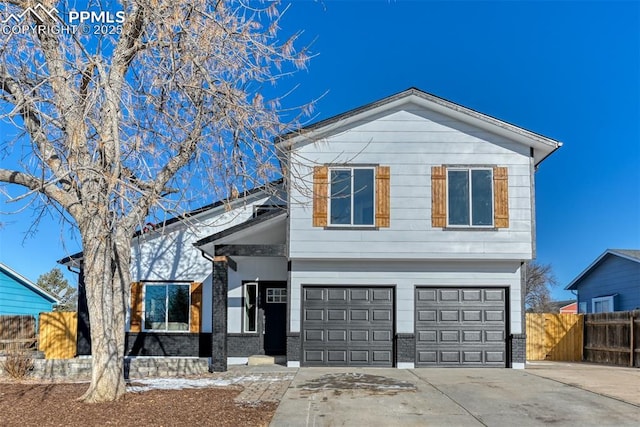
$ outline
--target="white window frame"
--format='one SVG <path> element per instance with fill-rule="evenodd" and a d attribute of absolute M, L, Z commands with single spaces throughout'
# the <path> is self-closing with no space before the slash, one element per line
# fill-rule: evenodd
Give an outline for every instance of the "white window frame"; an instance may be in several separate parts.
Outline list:
<path fill-rule="evenodd" d="M 243 333 L 257 333 L 258 311 L 258 283 L 254 282 L 244 283 L 243 290 L 243 304 L 242 308 L 243 314 Z M 248 295 L 248 291 L 249 287 L 253 287 L 255 289 L 254 293 L 256 306 L 254 312 L 254 330 L 249 330 L 249 318 L 247 308 Z"/>
<path fill-rule="evenodd" d="M 286 305 L 287 299 L 287 288 L 266 288 L 266 303 L 285 303 Z"/>
<path fill-rule="evenodd" d="M 587 302 L 585 301 L 581 301 L 578 305 L 578 313 L 581 314 L 587 313 Z"/>
<path fill-rule="evenodd" d="M 448 228 L 476 228 L 483 229 L 481 228 L 490 229 L 495 228 L 495 203 L 494 174 L 493 167 L 446 167 L 446 219 Z M 469 225 L 453 224 L 449 224 L 450 217 L 449 213 L 450 209 L 449 190 L 449 171 L 468 171 L 469 205 Z M 491 177 L 491 225 L 473 225 L 473 214 L 472 185 L 472 170 L 485 170 L 490 171 Z"/>
<path fill-rule="evenodd" d="M 592 313 L 606 313 L 613 312 L 615 311 L 614 302 L 614 296 L 616 295 L 609 295 L 607 296 L 592 298 Z M 601 302 L 605 302 L 603 301 L 608 301 L 609 303 L 610 311 L 602 312 L 596 312 L 595 307 L 596 309 L 596 303 Z"/>
<path fill-rule="evenodd" d="M 176 333 L 190 333 L 191 325 L 191 288 L 190 283 L 172 282 L 142 282 L 143 289 L 142 296 L 142 319 L 141 331 L 145 332 Z M 189 290 L 188 296 L 189 296 L 187 330 L 177 330 L 167 329 L 168 323 L 168 309 L 165 315 L 165 329 L 149 329 L 145 327 L 146 323 L 146 294 L 148 286 L 165 286 L 165 303 L 168 308 L 169 303 L 168 298 L 169 297 L 168 288 L 171 285 L 187 286 Z"/>
<path fill-rule="evenodd" d="M 330 167 L 328 170 L 328 224 L 330 227 L 367 228 L 375 227 L 376 221 L 376 166 L 339 166 L 337 167 Z M 372 170 L 373 174 L 372 184 L 373 190 L 373 216 L 371 224 L 354 224 L 354 178 L 355 176 L 354 171 L 359 169 L 364 170 Z M 331 222 L 331 209 L 332 205 L 331 200 L 332 188 L 331 175 L 332 171 L 346 171 L 350 171 L 350 177 L 351 181 L 350 186 L 351 190 L 350 197 L 351 200 L 350 211 L 351 216 L 349 224 L 335 224 Z"/>

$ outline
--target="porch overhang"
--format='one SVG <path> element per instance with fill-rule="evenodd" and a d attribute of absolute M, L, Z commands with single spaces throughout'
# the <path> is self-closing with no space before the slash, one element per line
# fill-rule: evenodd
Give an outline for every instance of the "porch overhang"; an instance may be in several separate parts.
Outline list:
<path fill-rule="evenodd" d="M 271 239 L 267 236 L 262 238 L 260 236 L 279 227 L 283 227 L 283 236 L 286 223 L 286 209 L 277 209 L 247 221 L 206 237 L 194 243 L 195 247 L 212 259 L 216 257 L 224 256 L 249 257 L 255 256 L 260 257 L 286 257 L 286 246 L 283 238 Z"/>

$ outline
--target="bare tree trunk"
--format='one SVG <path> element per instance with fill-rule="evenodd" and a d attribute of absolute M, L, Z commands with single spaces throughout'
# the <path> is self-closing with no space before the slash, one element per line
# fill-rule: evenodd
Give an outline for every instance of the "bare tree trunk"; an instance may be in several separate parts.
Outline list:
<path fill-rule="evenodd" d="M 126 300 L 129 293 L 130 275 L 129 269 L 130 253 L 130 239 L 131 233 L 123 231 L 110 232 L 106 229 L 97 227 L 97 221 L 90 220 L 91 227 L 84 229 L 83 236 L 85 282 L 89 314 L 91 321 L 92 359 L 92 375 L 90 387 L 80 400 L 91 403 L 114 401 L 122 397 L 125 392 L 124 365 L 124 352 Z"/>

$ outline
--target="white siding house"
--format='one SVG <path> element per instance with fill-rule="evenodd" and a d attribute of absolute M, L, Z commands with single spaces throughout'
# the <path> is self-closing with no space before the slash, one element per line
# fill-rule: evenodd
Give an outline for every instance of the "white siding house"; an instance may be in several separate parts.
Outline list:
<path fill-rule="evenodd" d="M 463 365 L 524 367 L 524 333 L 521 286 L 524 263 L 535 256 L 534 167 L 561 144 L 415 89 L 410 90 L 317 124 L 280 142 L 288 151 L 288 160 L 301 176 L 291 176 L 289 211 L 290 308 L 289 327 L 291 338 L 300 336 L 299 360 L 288 360 L 291 365 L 377 364 L 409 367 Z M 359 326 L 348 317 L 363 306 L 348 300 L 352 288 L 367 289 L 373 292 L 380 287 L 390 289 L 391 326 L 380 326 L 389 329 L 389 343 L 375 350 L 375 329 L 362 327 L 362 344 L 350 339 Z M 486 305 L 481 293 L 499 289 L 504 302 Z M 345 301 L 331 303 L 329 294 L 342 287 L 347 290 Z M 326 293 L 324 305 L 307 299 L 306 293 L 320 289 L 308 298 L 322 298 L 321 293 Z M 453 203 L 466 193 L 466 205 L 461 209 Z M 436 308 L 441 304 L 451 304 L 446 314 Z M 496 314 L 495 328 L 486 316 Z M 304 318 L 324 315 L 322 322 Z M 372 168 L 368 178 L 358 171 Z M 381 170 L 389 182 L 377 179 Z M 373 187 L 370 197 L 365 186 L 369 184 Z M 334 309 L 337 320 L 328 319 Z M 435 315 L 432 323 L 424 320 Z M 342 349 L 335 342 L 345 342 Z"/>
<path fill-rule="evenodd" d="M 393 366 L 401 368 L 439 366 L 477 366 L 524 367 L 525 350 L 522 286 L 525 263 L 535 257 L 535 228 L 534 173 L 537 165 L 562 144 L 553 140 L 420 91 L 411 89 L 283 136 L 277 142 L 286 169 L 286 203 L 275 202 L 267 192 L 256 190 L 233 202 L 231 210 L 219 204 L 190 216 L 189 227 L 178 221 L 134 237 L 133 280 L 127 354 L 210 356 L 212 370 L 224 370 L 229 363 L 244 363 L 251 354 L 285 355 L 289 366 Z M 174 298 L 175 319 L 156 319 L 154 303 L 169 312 Z"/>

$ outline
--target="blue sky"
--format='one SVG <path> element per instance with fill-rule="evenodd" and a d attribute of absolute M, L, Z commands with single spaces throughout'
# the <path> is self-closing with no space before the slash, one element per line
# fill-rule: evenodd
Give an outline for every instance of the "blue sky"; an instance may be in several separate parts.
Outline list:
<path fill-rule="evenodd" d="M 302 44 L 313 42 L 311 49 L 316 55 L 306 70 L 285 79 L 276 91 L 298 86 L 286 105 L 302 104 L 325 94 L 317 103 L 314 121 L 326 118 L 414 86 L 454 102 L 563 142 L 564 146 L 541 165 L 536 177 L 538 261 L 552 264 L 560 285 L 552 294 L 558 299 L 570 299 L 572 294 L 560 290 L 607 248 L 640 248 L 640 2 L 550 1 L 531 2 L 342 1 L 294 1 L 282 20 L 282 37 L 302 29 Z M 0 260 L 33 280 L 56 265 L 55 260 L 79 249 L 78 243 L 68 240 L 69 234 L 54 220 L 43 222 L 35 237 L 23 239 L 33 215 L 27 211 L 17 215 L 1 217 Z M 9 208 L 2 200 L 0 210 L 5 213 Z M 5 125 L 0 125 L 0 136 L 8 131 Z M 60 242 L 61 236 L 67 240 L 65 249 Z"/>

